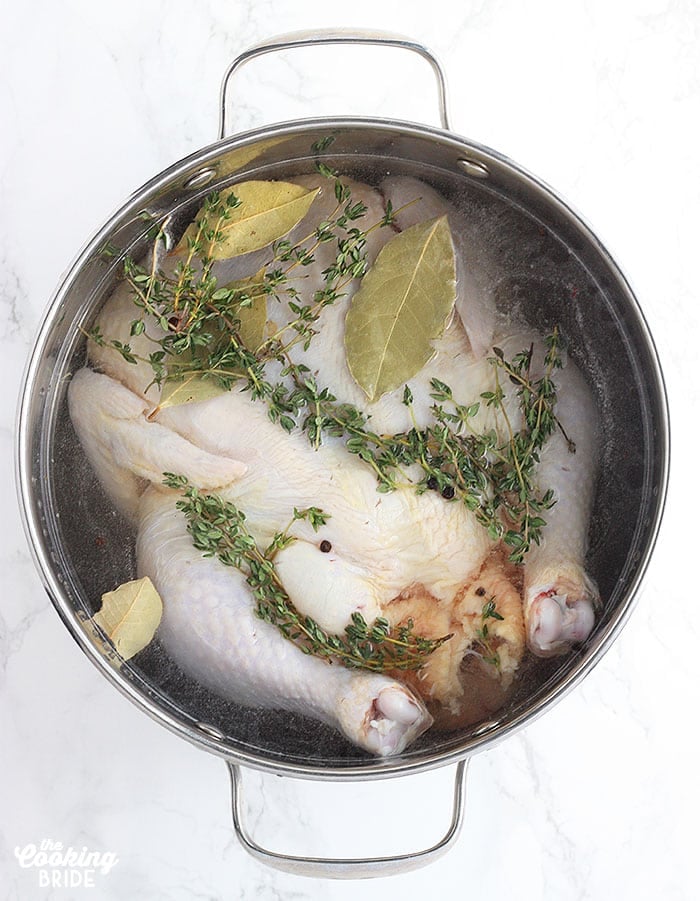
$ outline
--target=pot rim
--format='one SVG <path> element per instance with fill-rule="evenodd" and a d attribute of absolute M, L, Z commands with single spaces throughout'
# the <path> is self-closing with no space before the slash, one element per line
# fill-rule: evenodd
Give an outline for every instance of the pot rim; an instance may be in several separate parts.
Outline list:
<path fill-rule="evenodd" d="M 96 667 L 131 701 L 170 731 L 223 759 L 275 774 L 320 780 L 370 780 L 416 773 L 455 763 L 477 752 L 490 748 L 541 716 L 580 683 L 605 654 L 629 618 L 655 546 L 663 514 L 668 486 L 670 429 L 667 395 L 658 354 L 644 315 L 627 280 L 604 245 L 583 218 L 547 184 L 499 152 L 437 127 L 397 120 L 366 117 L 322 117 L 285 122 L 245 131 L 196 150 L 151 178 L 128 197 L 83 246 L 62 277 L 45 312 L 25 368 L 18 407 L 15 470 L 21 518 L 31 555 L 50 599 L 74 639 Z M 625 294 L 653 366 L 651 379 L 657 390 L 660 429 L 656 437 L 659 466 L 659 480 L 653 518 L 647 528 L 649 537 L 632 579 L 605 628 L 591 640 L 574 668 L 506 724 L 487 723 L 454 749 L 416 752 L 393 758 L 379 758 L 341 766 L 307 764 L 246 749 L 232 749 L 219 731 L 203 722 L 192 726 L 177 718 L 121 676 L 89 638 L 75 612 L 54 569 L 49 548 L 42 537 L 41 519 L 37 509 L 32 473 L 32 438 L 35 430 L 29 412 L 48 339 L 64 299 L 79 272 L 125 218 L 143 207 L 142 199 L 151 192 L 184 178 L 185 182 L 226 151 L 267 138 L 298 134 L 322 128 L 326 130 L 360 128 L 389 132 L 400 128 L 402 136 L 430 138 L 498 163 L 528 183 L 567 218 L 595 248 Z"/>

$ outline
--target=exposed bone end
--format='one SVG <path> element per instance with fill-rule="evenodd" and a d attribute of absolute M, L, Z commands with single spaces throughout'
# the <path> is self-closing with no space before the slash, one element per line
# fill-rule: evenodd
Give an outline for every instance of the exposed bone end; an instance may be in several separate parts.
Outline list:
<path fill-rule="evenodd" d="M 348 682 L 348 689 L 338 701 L 333 718 L 335 724 L 358 746 L 378 756 L 389 756 L 399 754 L 432 725 L 433 720 L 424 704 L 405 686 L 382 675 L 364 674 L 354 671 L 352 680 Z"/>
<path fill-rule="evenodd" d="M 395 684 L 380 691 L 367 717 L 363 732 L 364 746 L 370 751 L 380 756 L 394 755 L 402 752 L 408 745 L 431 725 L 433 721 L 425 706 L 411 695 L 405 687 Z"/>
<path fill-rule="evenodd" d="M 595 621 L 595 609 L 599 603 L 599 595 L 593 582 L 585 575 L 579 580 L 562 579 L 532 587 L 528 592 L 529 597 L 527 623 L 527 639 L 530 650 L 537 656 L 548 657 L 563 654 L 569 651 L 573 645 L 585 641 L 592 631 Z"/>

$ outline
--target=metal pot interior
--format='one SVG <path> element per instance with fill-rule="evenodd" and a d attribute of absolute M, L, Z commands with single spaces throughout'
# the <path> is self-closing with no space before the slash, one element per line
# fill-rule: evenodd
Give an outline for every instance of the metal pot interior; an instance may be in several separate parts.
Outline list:
<path fill-rule="evenodd" d="M 629 287 L 603 247 L 574 214 L 544 186 L 491 151 L 441 132 L 393 123 L 350 120 L 323 120 L 274 128 L 233 139 L 196 153 L 144 186 L 95 237 L 69 273 L 48 314 L 29 369 L 21 417 L 20 478 L 28 530 L 49 591 L 63 619 L 85 650 L 122 691 L 169 728 L 217 753 L 257 766 L 319 777 L 386 775 L 439 764 L 490 745 L 546 709 L 591 668 L 624 622 L 653 545 L 663 503 L 667 464 L 666 408 L 662 381 L 651 339 Z M 329 135 L 335 137 L 322 159 L 343 173 L 373 183 L 388 174 L 417 176 L 441 191 L 479 224 L 500 272 L 496 295 L 503 310 L 514 304 L 541 331 L 559 324 L 569 339 L 571 354 L 594 387 L 602 417 L 603 435 L 599 483 L 590 530 L 589 566 L 604 599 L 604 610 L 588 642 L 566 657 L 526 663 L 511 702 L 493 719 L 453 734 L 429 731 L 401 757 L 379 762 L 350 745 L 339 734 L 301 717 L 281 712 L 246 708 L 221 700 L 185 675 L 168 657 L 156 641 L 127 663 L 91 644 L 81 623 L 99 608 L 101 593 L 135 576 L 134 534 L 113 510 L 92 473 L 72 429 L 65 404 L 69 376 L 85 363 L 84 330 L 115 284 L 124 254 L 139 255 L 153 225 L 166 219 L 175 241 L 208 192 L 242 178 L 281 178 L 314 170 L 313 143 Z"/>

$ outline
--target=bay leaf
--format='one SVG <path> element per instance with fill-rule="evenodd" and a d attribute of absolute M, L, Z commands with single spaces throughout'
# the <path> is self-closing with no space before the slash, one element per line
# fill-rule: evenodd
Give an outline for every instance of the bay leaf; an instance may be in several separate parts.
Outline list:
<path fill-rule="evenodd" d="M 442 334 L 452 312 L 456 297 L 455 253 L 447 217 L 442 216 L 415 225 L 396 235 L 381 250 L 351 301 L 346 318 L 345 339 L 346 358 L 352 376 L 372 401 L 397 388 L 417 374 L 433 355 L 433 341 Z"/>
<path fill-rule="evenodd" d="M 300 185 L 278 181 L 262 181 L 253 180 L 241 183 L 221 192 L 221 200 L 225 201 L 230 195 L 235 195 L 241 203 L 230 211 L 230 217 L 219 225 L 223 237 L 208 248 L 211 257 L 217 260 L 228 259 L 264 248 L 285 235 L 304 218 L 318 193 L 318 188 L 310 190 Z M 199 216 L 187 229 L 175 253 L 180 253 L 187 245 L 188 240 L 196 235 L 201 220 Z M 207 221 L 206 226 L 213 229 L 218 223 L 213 221 Z"/>
<path fill-rule="evenodd" d="M 226 389 L 213 379 L 204 377 L 197 373 L 192 373 L 181 379 L 164 382 L 158 404 L 157 410 L 184 404 L 208 400 L 226 393 Z"/>
<path fill-rule="evenodd" d="M 123 659 L 129 659 L 150 643 L 162 617 L 163 608 L 161 599 L 154 585 L 148 577 L 121 584 L 117 589 L 102 595 L 102 607 L 92 620 L 105 634 Z"/>
<path fill-rule="evenodd" d="M 242 342 L 246 349 L 255 352 L 263 342 L 265 335 L 265 330 L 267 319 L 267 295 L 262 292 L 256 292 L 256 287 L 264 285 L 265 271 L 264 269 L 250 277 L 236 282 L 228 287 L 234 287 L 242 290 L 250 294 L 251 300 L 249 305 L 239 306 L 235 313 L 240 322 L 239 333 Z"/>
<path fill-rule="evenodd" d="M 234 173 L 240 170 L 272 148 L 288 142 L 291 138 L 287 136 L 278 136 L 259 140 L 252 144 L 227 151 L 225 155 L 217 161 L 217 170 L 220 177 Z"/>

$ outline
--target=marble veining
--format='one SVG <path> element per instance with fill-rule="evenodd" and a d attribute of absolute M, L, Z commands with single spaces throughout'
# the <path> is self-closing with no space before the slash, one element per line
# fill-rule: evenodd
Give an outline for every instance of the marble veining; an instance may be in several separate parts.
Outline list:
<path fill-rule="evenodd" d="M 694 573 L 697 484 L 697 277 L 699 181 L 700 7 L 692 0 L 577 0 L 573 3 L 484 0 L 339 4 L 157 0 L 97 4 L 84 0 L 30 0 L 5 6 L 0 37 L 0 467 L 2 605 L 0 614 L 0 899 L 10 901 L 237 899 L 263 901 L 399 897 L 417 901 L 440 891 L 456 897 L 572 901 L 687 901 L 700 895 L 695 832 L 700 793 L 694 718 L 700 706 L 700 671 Z M 123 698 L 81 654 L 47 599 L 25 541 L 13 485 L 14 422 L 23 366 L 53 289 L 85 240 L 131 192 L 162 168 L 216 139 L 219 78 L 235 54 L 272 33 L 335 25 L 398 30 L 434 48 L 448 74 L 453 129 L 509 155 L 556 187 L 589 221 L 631 278 L 663 359 L 674 420 L 674 460 L 665 524 L 636 609 L 612 649 L 576 689 L 527 729 L 471 761 L 465 826 L 455 849 L 428 869 L 360 885 L 287 876 L 262 866 L 247 856 L 232 834 L 228 777 L 222 762 L 162 729 Z M 323 786 L 246 773 L 246 812 L 252 831 L 275 846 L 294 850 L 405 849 L 441 833 L 448 813 L 451 773 L 447 769 L 401 783 L 332 786 L 332 801 Z M 232 92 L 232 126 L 238 130 L 301 116 L 351 112 L 438 123 L 433 84 L 420 62 L 385 61 L 372 51 L 341 60 L 319 50 L 253 64 Z M 20 867 L 15 851 L 45 842 L 117 855 L 109 873 L 95 873 L 95 886 L 41 886 L 37 867 Z M 396 815 L 407 795 L 415 800 L 412 812 Z"/>

